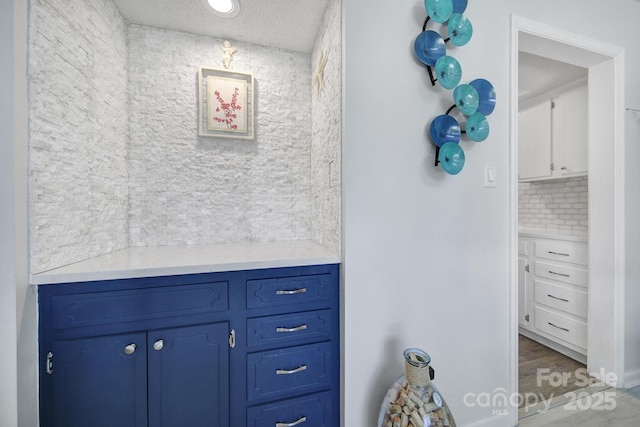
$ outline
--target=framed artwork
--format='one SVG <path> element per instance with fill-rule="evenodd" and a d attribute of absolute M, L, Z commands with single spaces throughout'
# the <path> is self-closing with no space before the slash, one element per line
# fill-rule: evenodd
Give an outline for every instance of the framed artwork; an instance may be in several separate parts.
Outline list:
<path fill-rule="evenodd" d="M 203 137 L 254 140 L 254 83 L 252 74 L 220 69 L 199 67 L 199 136 Z"/>

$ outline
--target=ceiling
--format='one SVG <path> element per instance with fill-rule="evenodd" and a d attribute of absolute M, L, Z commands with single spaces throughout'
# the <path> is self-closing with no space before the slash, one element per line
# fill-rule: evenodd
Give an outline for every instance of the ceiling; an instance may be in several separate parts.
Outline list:
<path fill-rule="evenodd" d="M 266 46 L 308 53 L 312 50 L 323 15 L 329 0 L 240 0 L 240 12 L 235 18 L 224 18 L 214 15 L 204 0 L 113 0 L 123 16 L 129 23 L 144 25 L 241 42 L 251 43 Z"/>
<path fill-rule="evenodd" d="M 588 69 L 544 57 L 520 51 L 519 54 L 518 79 L 519 97 L 521 99 L 529 98 L 548 91 L 587 76 Z"/>

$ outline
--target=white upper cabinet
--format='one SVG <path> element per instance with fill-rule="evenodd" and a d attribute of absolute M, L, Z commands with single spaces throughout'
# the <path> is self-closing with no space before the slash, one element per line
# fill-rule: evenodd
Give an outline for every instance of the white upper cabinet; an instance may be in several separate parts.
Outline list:
<path fill-rule="evenodd" d="M 587 118 L 588 98 L 586 81 L 578 86 L 574 86 L 558 94 L 549 94 L 528 102 L 519 109 L 519 181 L 531 181 L 583 175 L 587 174 L 587 156 L 588 152 L 587 143 L 588 134 Z"/>
<path fill-rule="evenodd" d="M 588 109 L 587 86 L 584 84 L 564 92 L 553 100 L 554 107 L 552 111 L 552 123 L 553 135 L 552 139 L 554 172 L 559 176 L 566 176 L 583 175 L 587 173 L 587 167 Z"/>
<path fill-rule="evenodd" d="M 551 164 L 552 128 L 551 99 L 546 99 L 541 102 L 534 104 L 519 112 L 519 128 L 518 135 L 519 147 L 519 180 L 547 178 L 551 176 Z"/>

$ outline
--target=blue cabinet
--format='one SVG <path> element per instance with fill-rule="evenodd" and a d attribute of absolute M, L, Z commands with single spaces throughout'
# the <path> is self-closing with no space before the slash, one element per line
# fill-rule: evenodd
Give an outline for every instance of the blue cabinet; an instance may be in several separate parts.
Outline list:
<path fill-rule="evenodd" d="M 94 426 L 121 426 L 136 427 L 147 423 L 147 379 L 146 337 L 144 333 L 118 335 L 56 341 L 51 344 L 51 350 L 48 362 L 51 366 L 55 366 L 55 376 L 52 375 L 52 399 L 53 425 L 73 427 Z M 135 351 L 131 354 L 125 354 L 125 347 L 139 343 L 139 348 L 129 347 Z"/>
<path fill-rule="evenodd" d="M 207 427 L 300 425 L 304 427 L 339 426 L 339 300 L 338 265 L 313 266 L 267 269 L 39 286 L 40 332 L 40 398 L 41 426 L 52 427 L 99 426 L 166 427 L 198 426 Z"/>

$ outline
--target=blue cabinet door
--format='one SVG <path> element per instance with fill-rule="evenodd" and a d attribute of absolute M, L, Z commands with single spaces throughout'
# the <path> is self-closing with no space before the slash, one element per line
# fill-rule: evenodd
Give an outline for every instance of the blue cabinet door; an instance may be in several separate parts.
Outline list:
<path fill-rule="evenodd" d="M 152 331 L 148 332 L 148 369 L 149 427 L 182 427 L 186 426 L 211 427 L 229 427 L 229 327 L 227 322 Z"/>
<path fill-rule="evenodd" d="M 52 346 L 52 368 L 51 377 L 53 392 L 53 427 L 59 427 L 125 427 L 138 427 L 147 425 L 147 368 L 146 333 L 129 334 L 60 341 L 53 341 Z"/>

